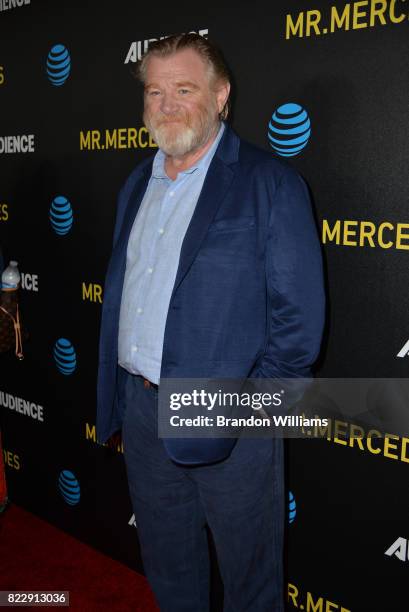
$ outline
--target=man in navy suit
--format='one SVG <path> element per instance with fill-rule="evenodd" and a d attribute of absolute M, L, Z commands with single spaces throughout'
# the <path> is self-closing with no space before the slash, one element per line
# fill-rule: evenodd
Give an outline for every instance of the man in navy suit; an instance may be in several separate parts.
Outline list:
<path fill-rule="evenodd" d="M 209 568 L 206 524 L 212 533 L 224 586 L 224 611 L 279 612 L 283 610 L 282 556 L 284 515 L 282 439 L 158 439 L 157 422 L 158 387 L 161 379 L 178 378 L 303 378 L 311 376 L 311 368 L 319 352 L 324 314 L 321 256 L 307 189 L 299 175 L 288 165 L 240 139 L 225 122 L 228 113 L 230 86 L 228 72 L 220 53 L 208 41 L 194 34 L 170 37 L 152 45 L 138 67 L 144 87 L 144 122 L 160 148 L 155 156 L 138 165 L 120 192 L 112 253 L 106 279 L 101 328 L 98 397 L 97 434 L 101 443 L 122 427 L 126 467 L 145 571 L 163 612 L 207 612 L 209 608 Z"/>

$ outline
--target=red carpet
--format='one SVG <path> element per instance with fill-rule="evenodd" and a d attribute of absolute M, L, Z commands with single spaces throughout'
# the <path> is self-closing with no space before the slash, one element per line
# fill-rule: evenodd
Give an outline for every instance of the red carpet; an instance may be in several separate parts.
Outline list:
<path fill-rule="evenodd" d="M 0 590 L 62 590 L 70 592 L 70 604 L 69 609 L 87 612 L 107 610 L 115 612 L 159 612 L 148 584 L 145 578 L 120 563 L 109 558 L 29 513 L 12 504 L 0 517 Z"/>

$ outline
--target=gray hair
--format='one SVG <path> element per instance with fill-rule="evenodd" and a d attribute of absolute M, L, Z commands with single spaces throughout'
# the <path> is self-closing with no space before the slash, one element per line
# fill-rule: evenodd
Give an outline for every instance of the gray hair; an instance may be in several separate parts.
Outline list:
<path fill-rule="evenodd" d="M 214 81 L 220 81 L 230 83 L 230 78 L 229 71 L 221 52 L 215 45 L 203 37 L 196 33 L 189 33 L 185 34 L 174 35 L 154 42 L 136 65 L 135 75 L 143 84 L 146 79 L 146 65 L 150 57 L 166 57 L 185 49 L 192 49 L 208 64 L 210 73 L 209 76 Z M 230 95 L 220 114 L 220 119 L 225 120 L 229 114 L 230 106 Z"/>

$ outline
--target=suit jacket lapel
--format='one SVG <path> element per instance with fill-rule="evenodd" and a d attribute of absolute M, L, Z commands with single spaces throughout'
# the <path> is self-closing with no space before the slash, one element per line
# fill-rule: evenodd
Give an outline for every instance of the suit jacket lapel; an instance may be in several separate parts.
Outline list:
<path fill-rule="evenodd" d="M 126 255 L 129 238 L 132 227 L 147 187 L 151 175 L 152 165 L 150 162 L 143 170 L 137 179 L 126 204 L 126 208 L 124 213 L 120 231 L 113 250 L 108 270 L 107 277 L 110 281 L 105 283 L 104 298 L 104 302 L 108 307 L 115 305 L 119 309 L 120 301 L 117 296 L 122 294 L 123 283 L 126 265 Z"/>
<path fill-rule="evenodd" d="M 149 163 L 144 169 L 140 176 L 137 180 L 129 198 L 124 215 L 120 232 L 116 246 L 119 247 L 119 255 L 120 257 L 124 249 L 126 251 L 131 230 L 140 206 L 148 185 L 152 170 L 152 163 Z"/>
<path fill-rule="evenodd" d="M 178 269 L 172 293 L 171 299 L 191 266 L 207 233 L 208 228 L 215 216 L 220 205 L 228 191 L 235 174 L 234 169 L 229 165 L 237 161 L 238 156 L 239 140 L 232 130 L 226 126 L 225 133 L 222 138 L 210 166 L 200 195 L 182 245 Z"/>

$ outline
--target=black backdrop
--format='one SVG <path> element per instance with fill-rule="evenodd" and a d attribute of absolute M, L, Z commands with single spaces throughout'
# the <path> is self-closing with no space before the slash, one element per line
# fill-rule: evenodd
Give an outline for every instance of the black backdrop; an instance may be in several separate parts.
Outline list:
<path fill-rule="evenodd" d="M 318 372 L 321 377 L 406 377 L 408 356 L 397 356 L 409 338 L 407 285 L 409 253 L 408 177 L 409 103 L 409 3 L 390 0 L 355 2 L 286 2 L 168 3 L 163 0 L 153 3 L 90 1 L 0 0 L 0 242 L 8 259 L 16 259 L 25 278 L 21 296 L 24 321 L 30 335 L 23 363 L 8 355 L 1 357 L 0 412 L 10 498 L 73 535 L 141 571 L 121 448 L 99 446 L 95 440 L 95 391 L 97 345 L 104 276 L 110 252 L 117 191 L 136 163 L 156 151 L 141 124 L 141 90 L 132 75 L 133 61 L 146 40 L 181 32 L 200 31 L 221 46 L 234 75 L 234 107 L 231 124 L 242 137 L 272 152 L 267 133 L 273 111 L 287 102 L 304 107 L 311 121 L 311 135 L 305 148 L 289 160 L 307 180 L 313 197 L 325 261 L 329 304 L 326 337 Z M 378 453 L 330 439 L 291 441 L 288 445 L 288 488 L 294 498 L 288 520 L 287 576 L 290 594 L 288 608 L 314 611 L 406 611 L 408 500 L 405 490 L 409 459 L 404 437 L 382 442 Z M 56 87 L 47 76 L 47 55 L 63 52 L 57 45 L 65 46 L 69 55 L 69 77 Z M 50 207 L 57 196 L 66 198 L 73 227 L 60 236 L 50 221 Z M 58 370 L 53 350 L 59 340 L 71 347 L 67 375 Z M 43 421 L 25 413 L 16 398 L 43 408 Z M 12 146 L 26 148 L 27 139 L 4 139 L 33 134 L 31 152 L 6 152 Z M 384 554 L 399 537 L 398 551 Z M 372 241 L 361 236 L 359 232 L 373 230 Z"/>

